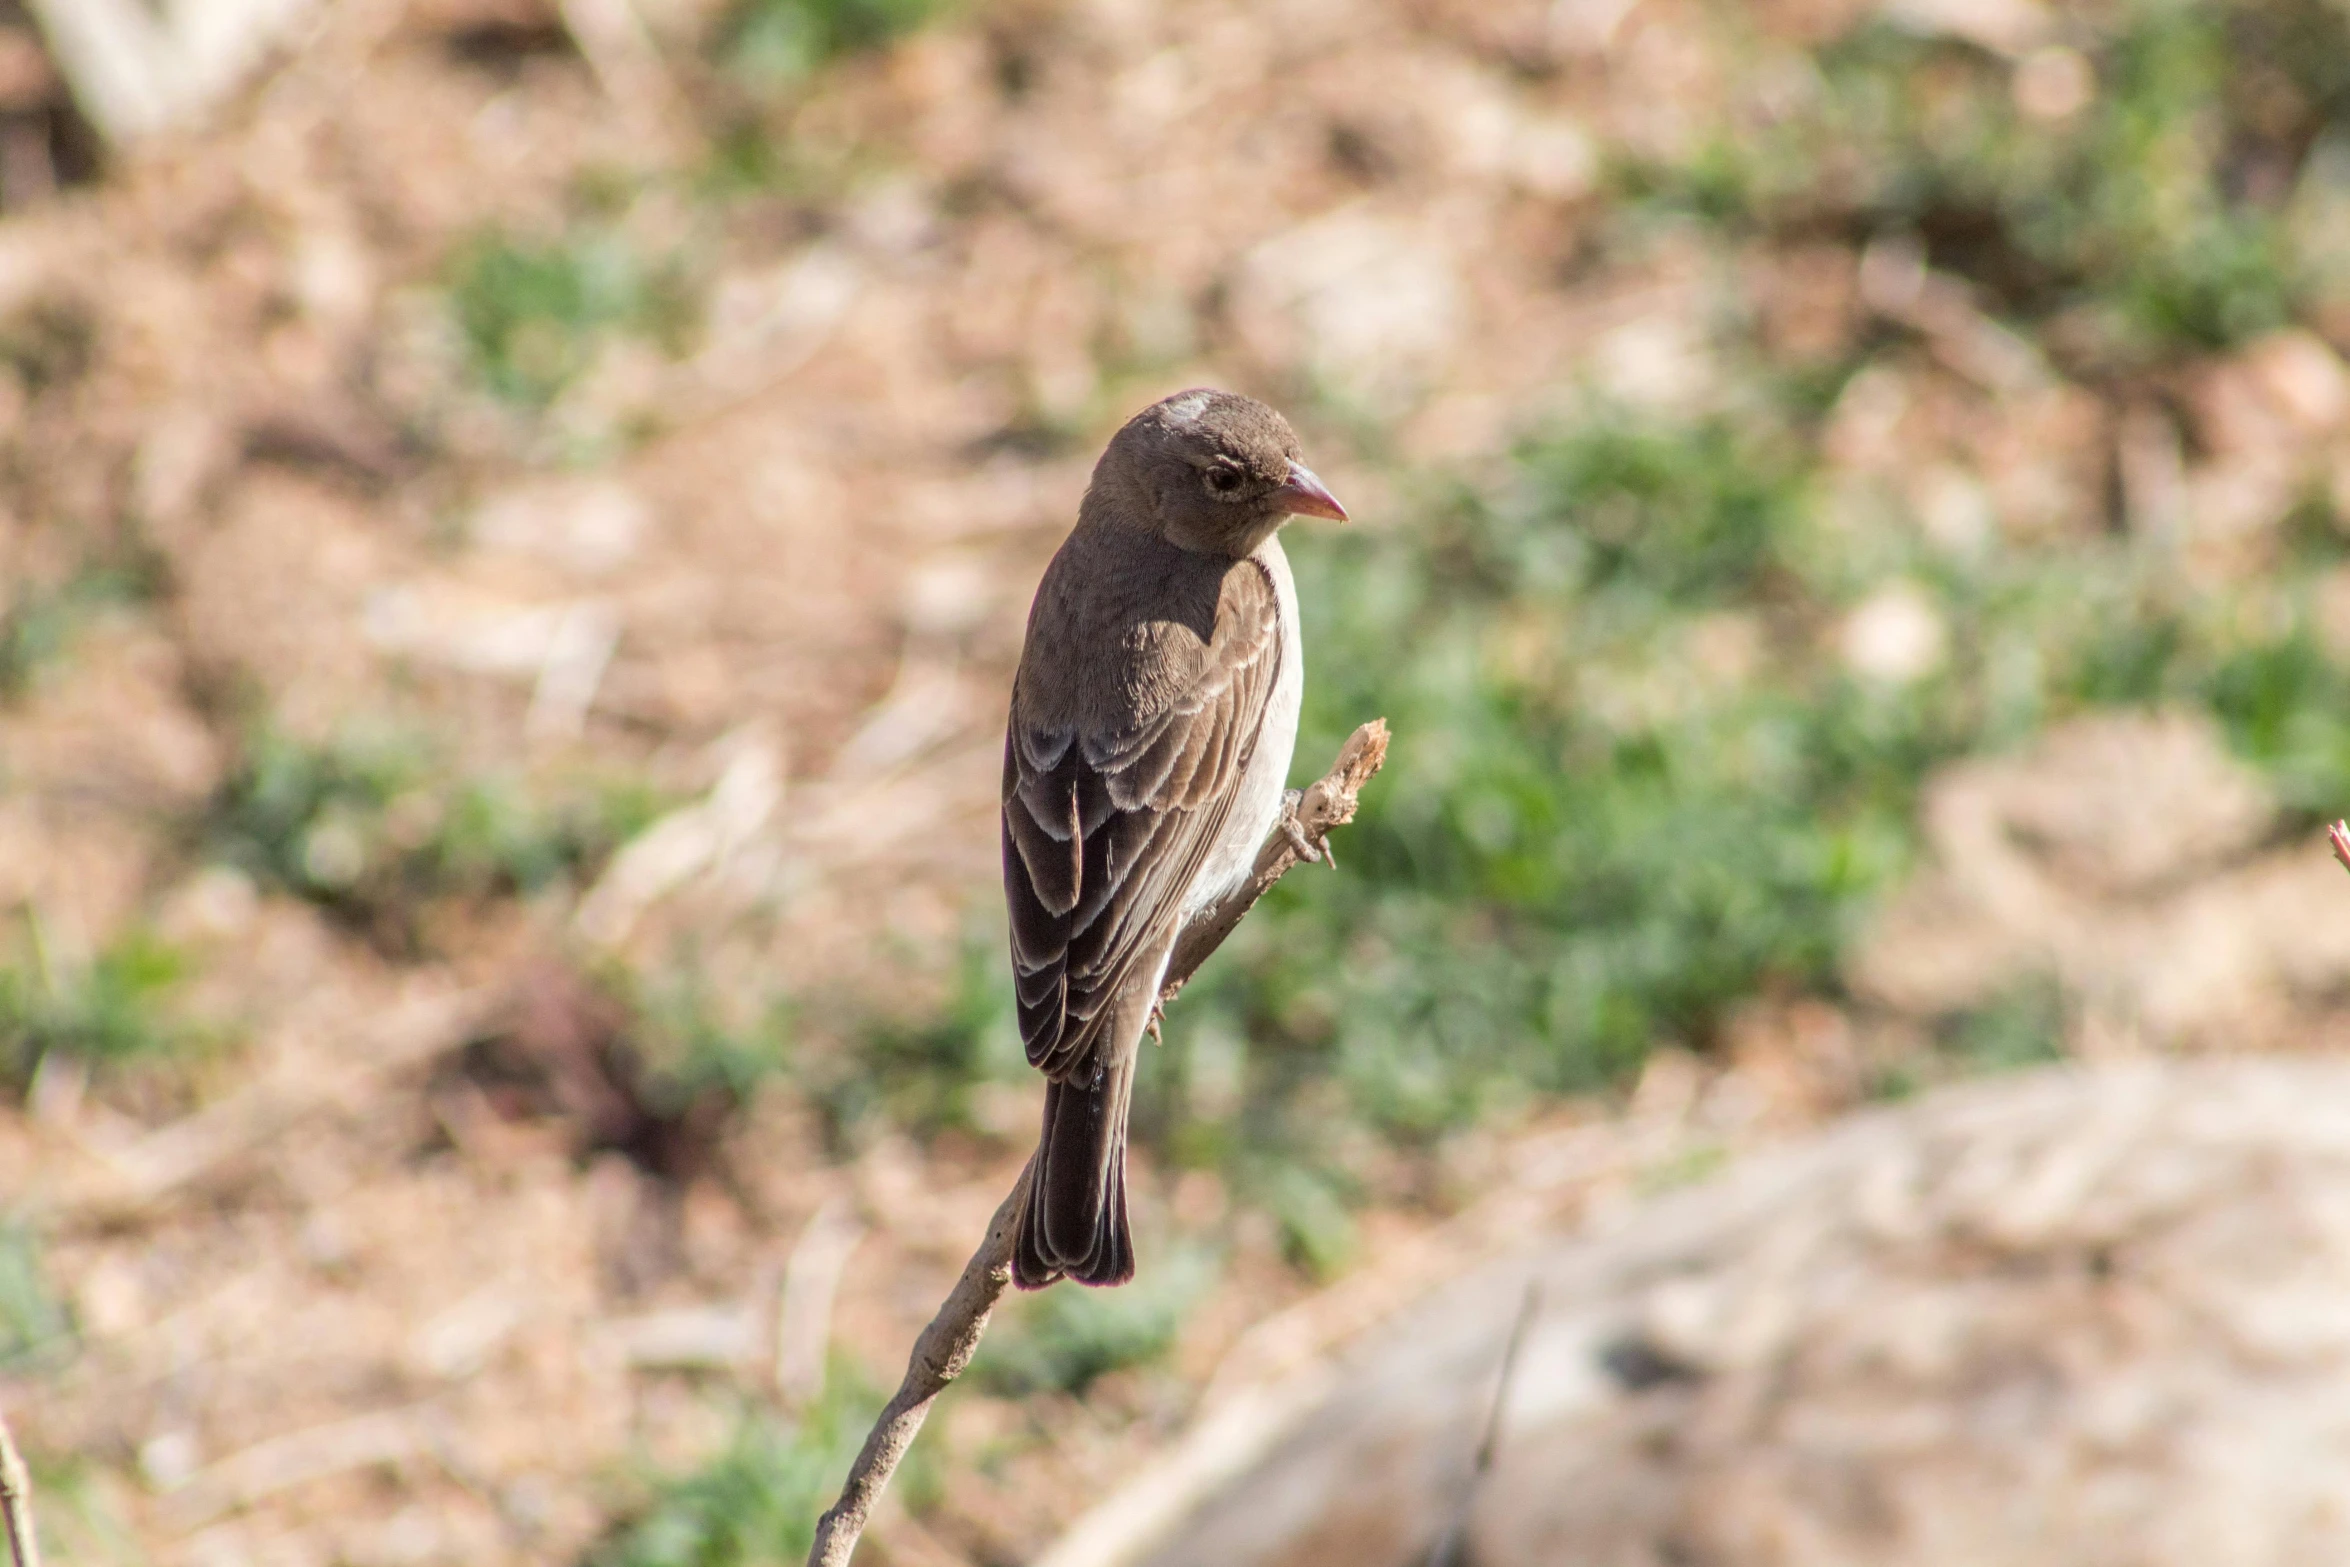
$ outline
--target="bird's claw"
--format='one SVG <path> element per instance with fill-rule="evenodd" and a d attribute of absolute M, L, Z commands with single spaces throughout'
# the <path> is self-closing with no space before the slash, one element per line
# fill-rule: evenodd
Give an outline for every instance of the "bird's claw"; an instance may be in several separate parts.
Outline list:
<path fill-rule="evenodd" d="M 1162 1029 L 1164 1018 L 1164 999 L 1154 999 L 1145 1027 L 1154 1044 L 1163 1044 Z"/>
<path fill-rule="evenodd" d="M 1325 863 L 1335 868 L 1335 858 L 1326 837 L 1318 846 L 1310 840 L 1298 820 L 1296 812 L 1303 795 L 1298 791 L 1289 791 L 1285 799 L 1279 826 L 1287 841 L 1301 860 L 1311 863 Z"/>

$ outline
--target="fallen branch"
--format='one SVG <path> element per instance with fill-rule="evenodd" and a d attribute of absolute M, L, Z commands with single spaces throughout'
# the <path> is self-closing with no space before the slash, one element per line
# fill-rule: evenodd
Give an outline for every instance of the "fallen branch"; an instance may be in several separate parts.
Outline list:
<path fill-rule="evenodd" d="M 29 1474 L 11 1436 L 4 1417 L 0 1417 L 0 1523 L 4 1523 L 12 1567 L 40 1567 L 41 1562 L 33 1513 Z"/>
<path fill-rule="evenodd" d="M 940 1309 L 918 1338 L 901 1385 L 884 1408 L 852 1466 L 839 1500 L 819 1519 L 807 1567 L 846 1567 L 873 1509 L 921 1427 L 935 1398 L 966 1369 L 976 1352 L 993 1309 L 1010 1282 L 1013 1236 L 1034 1169 L 1030 1162 L 990 1221 L 987 1234 Z M 1329 860 L 1328 832 L 1354 819 L 1359 792 L 1383 764 L 1390 737 L 1384 720 L 1374 719 L 1356 729 L 1325 776 L 1307 789 L 1260 849 L 1252 878 L 1188 928 L 1173 952 L 1160 1001 L 1171 999 L 1237 926 L 1270 886 L 1308 856 Z"/>

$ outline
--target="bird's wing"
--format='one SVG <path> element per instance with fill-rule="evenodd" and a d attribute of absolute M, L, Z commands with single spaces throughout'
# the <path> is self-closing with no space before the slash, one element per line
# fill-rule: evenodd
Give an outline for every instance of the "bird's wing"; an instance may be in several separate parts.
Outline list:
<path fill-rule="evenodd" d="M 1004 870 L 1021 1028 L 1029 1060 L 1056 1081 L 1084 1078 L 1094 1070 L 1097 1036 L 1115 1010 L 1112 1003 L 1139 964 L 1154 961 L 1173 937 L 1183 898 L 1220 835 L 1259 734 L 1281 655 L 1280 610 L 1270 578 L 1254 561 L 1244 561 L 1224 575 L 1211 641 L 1173 697 L 1133 724 L 1099 734 L 1023 721 L 1018 701 L 1008 736 L 1003 787 Z"/>

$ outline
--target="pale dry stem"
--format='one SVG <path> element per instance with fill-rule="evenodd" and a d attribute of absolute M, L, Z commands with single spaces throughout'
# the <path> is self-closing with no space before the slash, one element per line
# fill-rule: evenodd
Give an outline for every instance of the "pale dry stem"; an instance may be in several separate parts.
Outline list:
<path fill-rule="evenodd" d="M 25 1465 L 14 1443 L 4 1416 L 0 1416 L 0 1524 L 4 1524 L 12 1567 L 40 1567 L 41 1561 L 34 1518 L 29 1476 Z"/>

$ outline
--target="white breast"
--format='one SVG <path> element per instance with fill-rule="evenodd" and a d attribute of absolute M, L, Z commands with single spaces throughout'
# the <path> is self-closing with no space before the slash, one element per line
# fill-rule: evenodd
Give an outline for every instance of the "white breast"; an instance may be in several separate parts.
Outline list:
<path fill-rule="evenodd" d="M 1250 874 L 1258 848 L 1278 821 L 1293 755 L 1302 697 L 1304 668 L 1296 591 L 1289 565 L 1277 539 L 1267 540 L 1254 557 L 1267 569 L 1276 591 L 1281 641 L 1280 662 L 1259 736 L 1223 832 L 1185 898 L 1182 913 L 1187 919 L 1238 886 Z"/>

